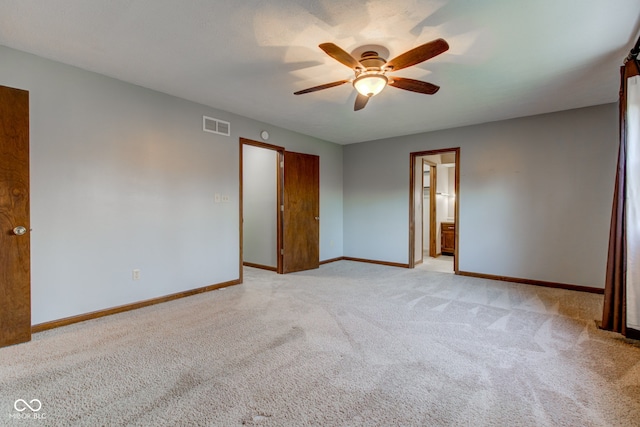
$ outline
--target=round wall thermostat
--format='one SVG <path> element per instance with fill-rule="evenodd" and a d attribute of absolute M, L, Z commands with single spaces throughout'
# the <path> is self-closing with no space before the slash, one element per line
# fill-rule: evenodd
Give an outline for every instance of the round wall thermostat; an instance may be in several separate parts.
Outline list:
<path fill-rule="evenodd" d="M 263 130 L 260 135 L 263 140 L 265 140 L 265 141 L 269 139 L 269 133 L 265 130 Z"/>

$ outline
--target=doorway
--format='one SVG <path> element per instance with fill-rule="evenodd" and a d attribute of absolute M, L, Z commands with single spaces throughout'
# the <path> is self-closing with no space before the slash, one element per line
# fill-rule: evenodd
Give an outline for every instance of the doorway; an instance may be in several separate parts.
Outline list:
<path fill-rule="evenodd" d="M 284 147 L 264 143 L 240 138 L 240 216 L 241 220 L 240 235 L 240 278 L 242 278 L 242 266 L 248 266 L 283 273 L 282 237 L 283 231 L 282 204 Z"/>
<path fill-rule="evenodd" d="M 422 264 L 421 268 L 432 271 L 458 272 L 459 204 L 460 148 L 451 148 L 410 153 L 410 194 L 409 267 L 413 268 L 417 265 Z"/>
<path fill-rule="evenodd" d="M 274 271 L 280 274 L 319 268 L 319 156 L 287 151 L 282 147 L 251 140 L 240 138 L 240 280 L 242 280 L 242 267 L 247 266 Z"/>

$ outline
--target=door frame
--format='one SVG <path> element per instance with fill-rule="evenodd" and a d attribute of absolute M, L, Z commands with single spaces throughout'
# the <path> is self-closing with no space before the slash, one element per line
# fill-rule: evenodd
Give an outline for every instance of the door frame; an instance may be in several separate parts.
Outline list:
<path fill-rule="evenodd" d="M 283 244 L 283 215 L 282 215 L 284 179 L 283 169 L 284 163 L 284 154 L 285 148 L 280 146 L 265 143 L 240 137 L 239 140 L 239 156 L 240 160 L 239 173 L 239 214 L 240 218 L 239 231 L 239 278 L 241 283 L 243 280 L 243 267 L 244 263 L 243 254 L 244 217 L 243 208 L 244 204 L 243 199 L 243 149 L 244 145 L 248 145 L 275 151 L 277 152 L 277 184 L 276 191 L 277 195 L 276 210 L 277 262 L 276 273 L 283 274 L 283 256 L 282 252 Z"/>
<path fill-rule="evenodd" d="M 416 264 L 415 259 L 415 240 L 416 236 L 415 225 L 415 205 L 416 201 L 414 196 L 415 192 L 415 164 L 418 157 L 441 154 L 451 152 L 455 152 L 455 210 L 454 214 L 456 227 L 455 236 L 454 261 L 454 273 L 458 275 L 459 269 L 459 234 L 460 230 L 459 217 L 460 195 L 460 147 L 431 150 L 410 153 L 410 172 L 409 195 L 409 268 L 415 268 Z M 435 233 L 435 226 L 429 231 Z M 433 183 L 436 181 L 434 176 L 431 182 Z M 432 189 L 430 189 L 430 201 L 431 197 Z M 435 246 L 430 244 L 430 255 L 431 253 L 431 246 Z M 430 222 L 433 221 L 430 214 Z"/>
<path fill-rule="evenodd" d="M 414 266 L 422 263 L 424 257 L 424 230 L 425 226 L 424 219 L 424 211 L 425 207 L 423 193 L 424 195 L 424 172 L 425 166 L 429 166 L 429 178 L 430 182 L 429 203 L 429 257 L 437 257 L 435 241 L 436 243 L 436 230 L 435 226 L 436 222 L 436 205 L 435 192 L 431 189 L 435 189 L 437 181 L 437 172 L 436 163 L 422 158 L 421 167 L 422 167 L 421 180 L 421 213 L 420 211 L 421 219 L 420 223 L 421 225 L 420 234 L 422 254 L 423 254 L 418 260 L 414 260 Z M 417 222 L 414 217 L 414 233 L 418 233 L 415 229 Z M 415 248 L 412 256 L 416 257 Z M 422 156 L 415 156 L 416 160 Z M 414 181 L 413 185 L 418 184 Z"/>
<path fill-rule="evenodd" d="M 436 197 L 435 189 L 437 181 L 437 171 L 436 164 L 423 158 L 423 171 L 425 165 L 429 165 L 430 172 L 429 213 L 429 257 L 436 257 L 436 200 L 435 195 Z M 424 223 L 423 221 L 422 238 L 424 242 Z M 423 189 L 424 187 L 424 177 L 423 179 Z M 424 202 L 422 205 L 424 211 Z"/>

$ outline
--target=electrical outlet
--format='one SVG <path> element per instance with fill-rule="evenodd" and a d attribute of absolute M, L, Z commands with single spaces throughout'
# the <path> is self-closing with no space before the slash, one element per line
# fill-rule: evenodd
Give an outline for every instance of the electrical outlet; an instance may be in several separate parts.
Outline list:
<path fill-rule="evenodd" d="M 139 280 L 140 280 L 140 275 L 141 273 L 139 269 L 134 269 L 132 272 L 132 280 L 136 281 Z"/>
<path fill-rule="evenodd" d="M 230 196 L 228 195 L 222 195 L 222 201 L 225 202 L 229 202 L 230 200 Z"/>

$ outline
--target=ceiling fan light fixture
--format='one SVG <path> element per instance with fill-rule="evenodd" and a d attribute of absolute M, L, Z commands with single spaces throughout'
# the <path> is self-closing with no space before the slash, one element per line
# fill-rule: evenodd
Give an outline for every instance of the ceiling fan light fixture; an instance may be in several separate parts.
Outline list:
<path fill-rule="evenodd" d="M 389 81 L 385 75 L 376 73 L 368 74 L 363 73 L 354 80 L 353 85 L 357 91 L 361 94 L 365 96 L 370 97 L 374 96 L 382 91 Z"/>
<path fill-rule="evenodd" d="M 345 79 L 312 87 L 294 92 L 294 96 L 331 88 L 350 82 L 358 92 L 354 106 L 354 111 L 358 111 L 364 108 L 371 97 L 379 93 L 388 85 L 400 89 L 417 93 L 431 95 L 435 94 L 441 87 L 424 81 L 394 76 L 391 80 L 386 77 L 385 72 L 394 72 L 418 64 L 443 53 L 449 49 L 448 43 L 440 38 L 421 45 L 403 53 L 388 61 L 376 52 L 381 48 L 386 51 L 385 56 L 389 53 L 384 47 L 371 45 L 375 50 L 367 50 L 361 53 L 359 60 L 343 49 L 331 42 L 319 44 L 319 47 L 328 55 L 337 61 L 351 69 L 355 74 L 355 79 Z M 370 46 L 362 46 L 363 50 Z"/>

